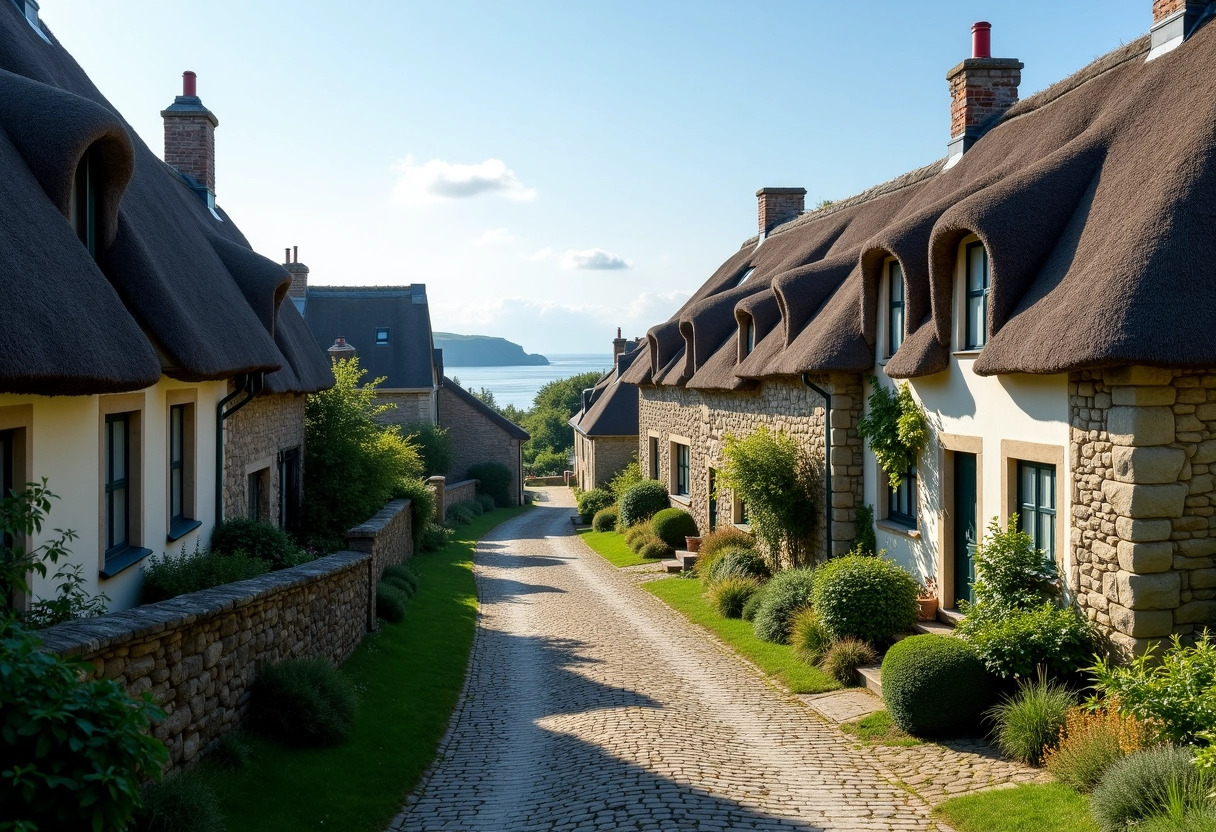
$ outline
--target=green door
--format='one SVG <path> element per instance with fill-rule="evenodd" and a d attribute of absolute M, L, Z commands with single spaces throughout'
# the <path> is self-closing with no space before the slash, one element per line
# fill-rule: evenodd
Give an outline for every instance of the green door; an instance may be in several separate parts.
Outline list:
<path fill-rule="evenodd" d="M 718 510 L 716 490 L 716 470 L 710 467 L 708 484 L 709 496 L 709 528 L 711 532 L 716 529 L 718 518 Z"/>
<path fill-rule="evenodd" d="M 954 596 L 956 600 L 972 601 L 972 586 L 975 576 L 975 553 L 977 541 L 977 458 L 975 454 L 955 452 L 954 456 L 954 565 L 955 587 Z"/>

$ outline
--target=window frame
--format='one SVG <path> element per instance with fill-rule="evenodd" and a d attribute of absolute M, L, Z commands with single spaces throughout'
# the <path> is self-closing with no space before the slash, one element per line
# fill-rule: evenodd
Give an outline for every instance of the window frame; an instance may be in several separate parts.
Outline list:
<path fill-rule="evenodd" d="M 672 483 L 671 492 L 675 496 L 687 499 L 691 496 L 691 446 L 687 443 L 672 440 Z"/>
<path fill-rule="evenodd" d="M 918 529 L 918 501 L 919 497 L 918 480 L 918 462 L 913 462 L 905 472 L 899 488 L 892 488 L 888 481 L 887 488 L 887 509 L 885 519 L 911 529 Z M 902 510 L 907 507 L 907 511 Z"/>
<path fill-rule="evenodd" d="M 168 409 L 167 436 L 168 456 L 167 474 L 168 480 L 167 495 L 168 528 L 166 535 L 168 541 L 175 541 L 201 526 L 201 521 L 196 519 L 196 485 L 195 481 L 196 465 L 196 411 L 194 399 L 174 401 L 177 396 L 170 394 Z"/>
<path fill-rule="evenodd" d="M 269 522 L 270 517 L 271 477 L 269 466 L 262 466 L 249 471 L 246 475 L 246 517 L 258 521 Z"/>
<path fill-rule="evenodd" d="M 756 270 L 756 266 L 748 266 L 742 273 L 735 284 L 734 288 L 744 285 Z"/>
<path fill-rule="evenodd" d="M 661 479 L 660 438 L 656 435 L 650 435 L 648 438 L 648 471 L 650 478 L 657 481 Z"/>
<path fill-rule="evenodd" d="M 278 451 L 279 495 L 278 503 L 280 528 L 289 531 L 295 531 L 299 524 L 299 519 L 301 492 L 301 471 L 302 453 L 299 445 Z"/>
<path fill-rule="evenodd" d="M 1059 519 L 1058 492 L 1058 470 L 1055 464 L 1028 460 L 1018 459 L 1014 467 L 1016 478 L 1016 501 L 1019 529 L 1030 535 L 1036 548 L 1040 550 L 1054 563 L 1057 556 L 1056 547 L 1057 527 Z M 1028 502 L 1024 487 L 1024 471 L 1034 470 L 1034 494 L 1031 502 Z M 1050 530 L 1047 536 L 1047 545 L 1040 545 L 1040 520 L 1045 517 L 1049 518 Z M 1044 489 L 1040 474 L 1050 472 L 1050 485 L 1045 492 L 1050 498 L 1051 508 L 1045 507 L 1041 502 L 1044 497 Z M 1033 522 L 1027 523 L 1033 516 Z"/>
<path fill-rule="evenodd" d="M 987 344 L 987 320 L 991 287 L 991 267 L 987 249 L 981 241 L 974 241 L 964 246 L 963 288 L 962 299 L 962 312 L 964 320 L 962 329 L 964 350 L 980 350 Z M 972 289 L 972 252 L 978 248 L 983 253 L 983 273 L 980 288 Z M 980 329 L 979 333 L 974 333 L 972 323 L 973 319 L 972 310 L 973 301 L 978 302 Z"/>
<path fill-rule="evenodd" d="M 93 150 L 89 148 L 82 156 L 74 173 L 69 206 L 69 220 L 78 238 L 85 247 L 91 257 L 95 259 L 97 254 L 97 203 L 98 199 Z"/>
<path fill-rule="evenodd" d="M 376 327 L 374 344 L 378 346 L 390 344 L 390 327 Z"/>
<path fill-rule="evenodd" d="M 742 334 L 743 355 L 746 357 L 754 351 L 756 342 L 756 330 L 754 318 L 748 316 L 747 323 Z"/>
<path fill-rule="evenodd" d="M 901 264 L 895 259 L 890 259 L 887 264 L 886 284 L 887 282 L 886 357 L 891 358 L 903 343 L 906 326 L 905 318 L 906 288 Z M 899 296 L 897 301 L 895 293 L 896 284 L 899 288 Z"/>

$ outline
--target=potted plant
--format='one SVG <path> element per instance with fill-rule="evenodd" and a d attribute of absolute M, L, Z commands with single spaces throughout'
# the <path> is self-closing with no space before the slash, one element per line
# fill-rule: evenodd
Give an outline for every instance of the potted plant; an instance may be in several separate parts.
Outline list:
<path fill-rule="evenodd" d="M 935 621 L 939 602 L 937 585 L 934 576 L 928 576 L 920 587 L 916 601 L 918 621 Z"/>
<path fill-rule="evenodd" d="M 686 550 L 690 553 L 698 553 L 701 542 L 701 536 L 685 536 L 686 546 Z"/>

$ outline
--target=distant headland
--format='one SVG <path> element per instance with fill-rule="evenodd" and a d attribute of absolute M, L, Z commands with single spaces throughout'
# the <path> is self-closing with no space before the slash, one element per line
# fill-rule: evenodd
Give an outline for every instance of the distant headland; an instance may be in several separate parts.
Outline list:
<path fill-rule="evenodd" d="M 543 355 L 526 353 L 521 346 L 500 337 L 433 332 L 434 347 L 443 350 L 443 364 L 448 367 L 471 366 L 496 366 L 549 365 L 549 360 Z"/>

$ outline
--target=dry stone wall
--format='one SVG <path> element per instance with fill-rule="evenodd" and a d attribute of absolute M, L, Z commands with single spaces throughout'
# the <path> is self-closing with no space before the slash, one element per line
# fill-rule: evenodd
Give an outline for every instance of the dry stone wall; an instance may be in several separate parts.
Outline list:
<path fill-rule="evenodd" d="M 371 557 L 370 573 L 373 578 L 368 584 L 368 629 L 373 631 L 377 627 L 376 608 L 376 582 L 386 566 L 399 564 L 412 557 L 414 552 L 413 537 L 412 501 L 407 498 L 388 502 L 384 509 L 362 524 L 349 530 L 346 536 L 349 551 L 368 553 Z"/>

